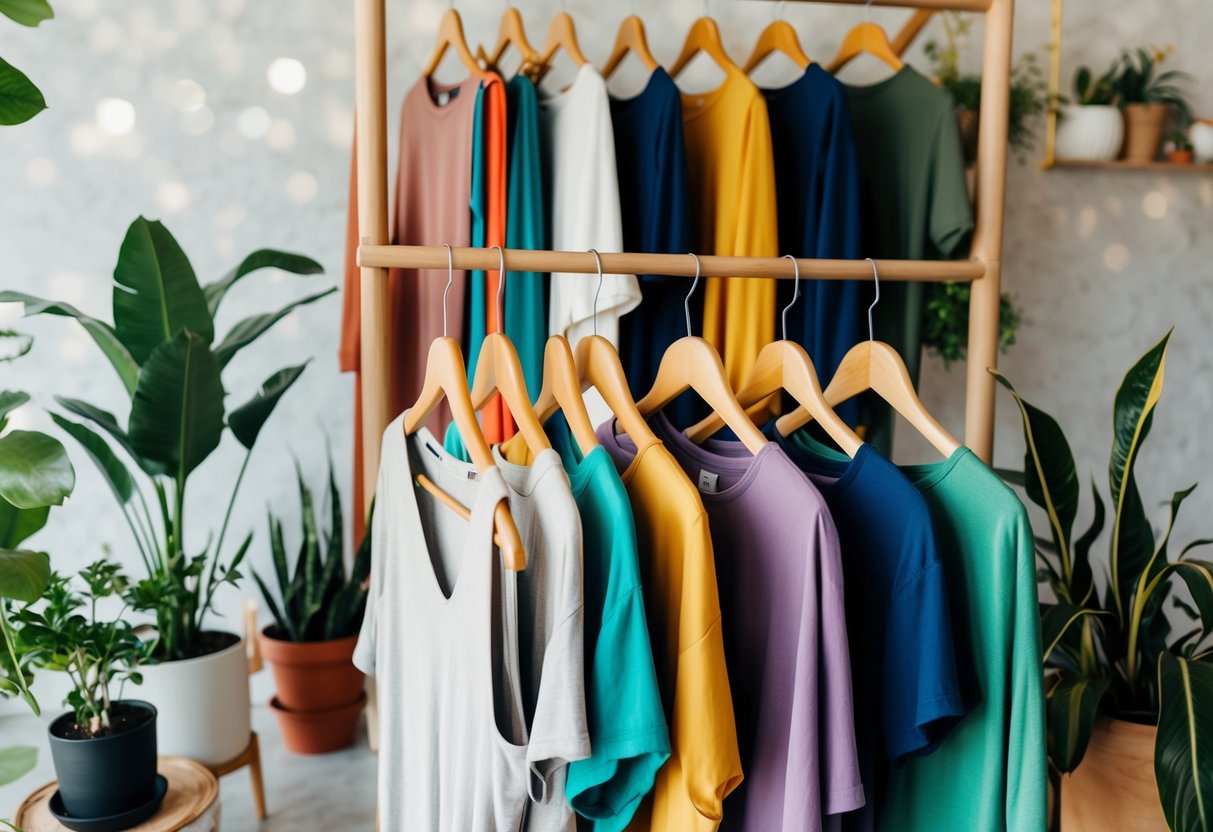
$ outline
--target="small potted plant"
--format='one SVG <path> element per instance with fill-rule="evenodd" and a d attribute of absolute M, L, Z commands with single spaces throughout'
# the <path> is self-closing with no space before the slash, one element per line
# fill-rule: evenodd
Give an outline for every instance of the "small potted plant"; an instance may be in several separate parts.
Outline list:
<path fill-rule="evenodd" d="M 1040 572 L 1056 600 L 1042 606 L 1042 637 L 1048 685 L 1047 716 L 1050 767 L 1060 774 L 1061 832 L 1138 832 L 1206 830 L 1213 801 L 1213 563 L 1196 558 L 1197 549 L 1213 542 L 1199 539 L 1177 550 L 1170 537 L 1178 511 L 1196 486 L 1177 491 L 1170 500 L 1169 519 L 1159 536 L 1153 530 L 1133 472 L 1162 393 L 1169 334 L 1131 367 L 1114 398 L 1109 476 L 1110 512 L 1092 481 L 1093 509 L 1090 527 L 1077 537 L 1073 529 L 1080 502 L 1080 480 L 1066 436 L 1055 419 L 1020 398 L 1006 378 L 994 373 L 1015 398 L 1021 412 L 1026 448 L 1023 471 L 1005 472 L 1010 481 L 1023 487 L 1029 500 L 1044 509 L 1049 532 L 1037 537 Z M 1090 552 L 1109 524 L 1107 563 L 1094 564 Z"/>
<path fill-rule="evenodd" d="M 1059 103 L 1055 153 L 1058 158 L 1083 161 L 1108 161 L 1116 158 L 1121 151 L 1124 135 L 1124 119 L 1119 109 L 1115 106 L 1116 84 L 1120 69 L 1118 61 L 1101 75 L 1095 76 L 1089 67 L 1083 65 L 1077 69 L 1074 79 L 1074 102 L 1062 99 Z"/>
<path fill-rule="evenodd" d="M 1193 160 L 1193 147 L 1187 133 L 1183 131 L 1173 131 L 1166 138 L 1168 148 L 1166 152 L 1168 163 L 1182 165 L 1192 164 Z"/>
<path fill-rule="evenodd" d="M 270 705 L 277 715 L 286 746 L 294 752 L 308 754 L 324 753 L 348 746 L 354 741 L 358 718 L 365 701 L 362 673 L 353 666 L 352 657 L 366 604 L 366 579 L 371 568 L 370 535 L 365 535 L 347 576 L 344 560 L 341 503 L 330 460 L 328 490 L 330 520 L 327 531 L 319 528 L 312 494 L 297 467 L 303 531 L 293 571 L 288 564 L 281 520 L 270 513 L 268 519 L 272 558 L 278 589 L 276 596 L 257 572 L 253 573 L 275 621 L 261 633 L 262 655 L 271 663 L 277 692 Z"/>
<path fill-rule="evenodd" d="M 72 685 L 64 703 L 72 709 L 50 722 L 48 735 L 59 788 L 49 807 L 60 818 L 97 822 L 105 820 L 109 829 L 126 829 L 153 815 L 165 795 L 168 781 L 157 775 L 156 708 L 147 702 L 120 698 L 124 682 L 141 683 L 139 668 L 149 657 L 155 645 L 139 639 L 132 624 L 125 620 L 126 604 L 117 605 L 127 585 L 119 565 L 102 559 L 83 569 L 78 576 L 84 590 L 76 591 L 71 578 L 53 572 L 40 602 L 22 607 L 12 615 L 19 653 L 31 659 L 35 666 L 65 673 Z M 102 613 L 103 607 L 120 606 L 110 616 Z M 118 698 L 113 698 L 111 688 L 117 685 Z"/>
<path fill-rule="evenodd" d="M 1155 160 L 1172 107 L 1178 111 L 1186 124 L 1192 121 L 1189 106 L 1177 82 L 1190 77 L 1176 69 L 1158 73 L 1158 66 L 1169 56 L 1171 48 L 1163 50 L 1150 50 L 1143 48 L 1125 51 L 1121 57 L 1120 68 L 1115 81 L 1116 94 L 1124 113 L 1125 129 L 1124 159 L 1135 162 L 1146 162 Z"/>

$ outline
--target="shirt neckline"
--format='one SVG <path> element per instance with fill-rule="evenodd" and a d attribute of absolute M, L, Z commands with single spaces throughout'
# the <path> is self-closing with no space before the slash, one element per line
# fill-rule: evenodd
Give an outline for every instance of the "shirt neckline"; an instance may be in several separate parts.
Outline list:
<path fill-rule="evenodd" d="M 778 98 L 787 94 L 808 81 L 812 77 L 818 74 L 829 74 L 816 62 L 810 62 L 805 68 L 800 75 L 785 85 L 777 87 L 758 87 L 765 98 Z"/>
<path fill-rule="evenodd" d="M 708 450 L 712 443 L 718 443 L 722 440 L 708 440 L 705 446 L 698 445 L 676 428 L 662 411 L 658 411 L 648 418 L 655 434 L 670 447 L 676 458 L 680 456 L 713 473 L 723 470 L 740 475 L 736 482 L 720 491 L 712 492 L 697 489 L 704 503 L 724 503 L 733 501 L 744 495 L 757 477 L 772 452 L 779 452 L 777 443 L 768 442 L 754 455 L 740 456 Z"/>
<path fill-rule="evenodd" d="M 427 112 L 435 116 L 445 116 L 451 112 L 460 110 L 464 107 L 463 98 L 475 99 L 474 91 L 484 79 L 471 75 L 459 82 L 452 84 L 442 84 L 434 81 L 432 77 L 423 75 L 419 80 L 420 94 L 425 103 Z M 460 90 L 459 94 L 449 101 L 446 105 L 440 106 L 435 99 L 435 93 L 448 93 L 456 89 Z"/>
<path fill-rule="evenodd" d="M 576 97 L 575 92 L 585 83 L 583 79 L 599 74 L 596 68 L 588 62 L 579 67 L 576 76 L 567 88 L 551 94 L 538 96 L 538 102 L 541 107 L 553 110 L 561 110 L 572 100 Z"/>
<path fill-rule="evenodd" d="M 661 66 L 657 66 L 649 75 L 643 88 L 637 94 L 627 97 L 608 96 L 614 109 L 620 112 L 628 112 L 640 101 L 646 97 L 659 81 L 659 76 L 665 75 L 668 79 L 668 72 Z"/>
<path fill-rule="evenodd" d="M 601 424 L 597 434 L 601 445 L 613 459 L 617 457 L 627 461 L 627 465 L 619 474 L 622 481 L 627 485 L 638 470 L 641 459 L 651 448 L 664 445 L 659 439 L 653 439 L 638 447 L 631 435 L 617 432 L 618 418 L 613 416 Z M 625 438 L 631 447 L 624 445 Z"/>
<path fill-rule="evenodd" d="M 808 473 L 831 477 L 835 480 L 818 489 L 826 499 L 835 497 L 851 485 L 863 469 L 867 460 L 874 450 L 869 443 L 862 443 L 852 458 L 823 444 L 802 430 L 786 437 L 779 433 L 772 420 L 764 432 L 778 444 L 800 469 Z"/>
<path fill-rule="evenodd" d="M 890 76 L 873 84 L 861 85 L 842 84 L 849 95 L 857 97 L 868 97 L 880 95 L 890 89 L 900 85 L 906 79 L 917 73 L 909 64 L 905 64 Z"/>
<path fill-rule="evenodd" d="M 899 466 L 900 470 L 921 491 L 926 491 L 936 486 L 946 478 L 957 466 L 961 461 L 972 455 L 971 449 L 962 445 L 955 450 L 947 459 L 937 462 Z"/>
<path fill-rule="evenodd" d="M 682 105 L 684 122 L 696 119 L 712 110 L 724 96 L 726 92 L 740 81 L 751 83 L 745 75 L 737 68 L 727 68 L 725 79 L 714 89 L 700 93 L 690 93 L 680 90 L 680 96 Z"/>

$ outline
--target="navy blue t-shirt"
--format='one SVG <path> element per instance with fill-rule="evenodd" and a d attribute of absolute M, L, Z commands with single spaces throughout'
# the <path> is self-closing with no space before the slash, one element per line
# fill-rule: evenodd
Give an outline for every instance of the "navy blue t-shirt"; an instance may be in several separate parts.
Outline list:
<path fill-rule="evenodd" d="M 839 81 L 815 63 L 808 66 L 800 78 L 786 87 L 761 90 L 766 100 L 772 136 L 777 199 L 779 252 L 803 258 L 856 259 L 864 256 L 861 249 L 859 173 L 848 100 L 844 87 Z M 811 274 L 802 273 L 801 297 L 788 315 L 788 338 L 801 344 L 812 358 L 823 384 L 827 384 L 847 350 L 866 335 L 866 308 L 874 295 L 871 284 L 858 281 L 814 281 Z M 839 406 L 838 414 L 853 427 L 859 418 L 858 400 L 853 399 Z M 792 300 L 793 282 L 779 281 L 779 312 Z"/>
<path fill-rule="evenodd" d="M 820 489 L 834 520 L 841 544 L 858 750 L 868 804 L 832 823 L 833 829 L 872 830 L 888 765 L 897 765 L 912 756 L 930 754 L 967 709 L 958 680 L 944 576 L 928 506 L 922 495 L 898 468 L 867 443 L 861 446 L 853 460 L 823 445 L 802 430 L 782 438 L 771 421 L 763 430 Z"/>
<path fill-rule="evenodd" d="M 654 69 L 643 91 L 631 99 L 611 99 L 611 104 L 625 251 L 682 254 L 692 251 L 687 165 L 683 135 L 681 98 L 678 88 L 663 67 Z M 638 275 L 643 299 L 640 306 L 620 320 L 620 354 L 630 386 L 637 399 L 649 390 L 664 352 L 672 342 L 686 335 L 683 301 L 689 285 L 685 280 L 659 275 Z M 702 289 L 692 301 L 692 322 L 702 321 Z M 672 415 L 679 425 L 690 420 L 691 413 L 684 413 L 681 400 Z"/>

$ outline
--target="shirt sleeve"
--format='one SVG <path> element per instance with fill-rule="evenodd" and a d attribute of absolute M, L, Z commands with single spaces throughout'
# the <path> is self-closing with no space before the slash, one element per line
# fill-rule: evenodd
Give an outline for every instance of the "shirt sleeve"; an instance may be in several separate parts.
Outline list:
<path fill-rule="evenodd" d="M 972 207 L 965 177 L 962 146 L 958 123 L 950 104 L 942 112 L 931 159 L 928 233 L 931 245 L 941 258 L 949 258 L 960 255 L 974 227 Z"/>
<path fill-rule="evenodd" d="M 375 511 L 372 518 L 370 555 L 372 559 L 367 598 L 361 627 L 352 658 L 353 664 L 367 676 L 376 676 L 377 637 L 378 624 L 377 619 L 378 606 L 385 586 L 384 574 L 389 557 L 386 520 L 387 510 Z M 387 498 L 386 475 L 381 463 L 377 481 L 376 492 L 384 502 Z"/>

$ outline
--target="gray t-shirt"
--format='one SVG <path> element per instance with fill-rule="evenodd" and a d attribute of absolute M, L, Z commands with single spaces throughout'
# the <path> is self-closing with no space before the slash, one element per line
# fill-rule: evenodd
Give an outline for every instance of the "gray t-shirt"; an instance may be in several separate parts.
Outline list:
<path fill-rule="evenodd" d="M 531 468 L 513 472 L 511 488 L 498 469 L 480 477 L 474 467 L 449 456 L 427 429 L 405 438 L 401 416 L 384 431 L 372 541 L 375 557 L 367 610 L 354 659 L 357 666 L 377 678 L 380 703 L 379 813 L 381 830 L 518 830 L 563 831 L 573 822 L 564 805 L 562 775 L 567 761 L 589 756 L 582 667 L 581 550 L 580 525 L 569 487 L 554 453 Z M 524 573 L 505 571 L 491 542 L 494 507 L 507 497 L 529 561 Z M 423 474 L 471 510 L 469 523 L 413 484 L 414 474 Z"/>

